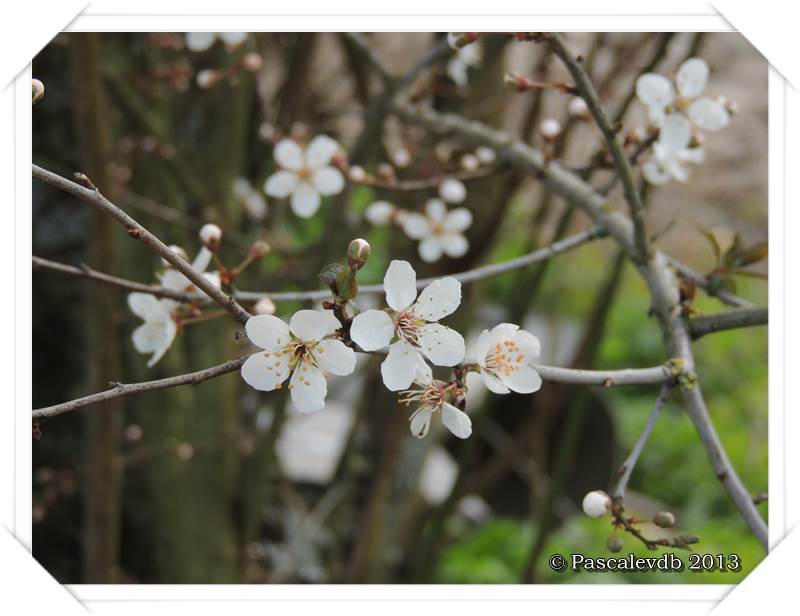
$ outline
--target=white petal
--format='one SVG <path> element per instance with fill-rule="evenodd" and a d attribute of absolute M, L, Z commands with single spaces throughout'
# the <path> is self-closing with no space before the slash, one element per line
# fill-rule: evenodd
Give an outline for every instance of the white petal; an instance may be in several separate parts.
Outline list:
<path fill-rule="evenodd" d="M 132 341 L 137 352 L 145 354 L 150 353 L 154 353 L 147 365 L 150 367 L 158 361 L 170 347 L 176 335 L 177 327 L 173 319 L 168 317 L 162 319 L 146 321 L 133 332 Z"/>
<path fill-rule="evenodd" d="M 356 359 L 354 351 L 339 340 L 326 339 L 318 343 L 311 352 L 317 364 L 322 370 L 338 375 L 349 375 L 354 371 Z"/>
<path fill-rule="evenodd" d="M 332 334 L 342 327 L 342 325 L 338 319 L 334 315 L 332 311 L 324 309 L 321 309 L 316 311 L 322 316 L 325 321 L 326 327 L 325 336 L 328 336 Z"/>
<path fill-rule="evenodd" d="M 309 218 L 315 214 L 319 207 L 320 203 L 320 195 L 314 187 L 305 182 L 301 182 L 297 187 L 292 195 L 291 202 L 291 208 L 296 215 L 302 218 Z"/>
<path fill-rule="evenodd" d="M 508 376 L 502 373 L 498 375 L 499 379 L 511 390 L 522 394 L 532 393 L 540 389 L 542 382 L 540 375 L 530 366 L 522 365 Z"/>
<path fill-rule="evenodd" d="M 676 156 L 666 160 L 665 167 L 672 177 L 680 182 L 684 183 L 688 181 L 689 177 L 688 172 Z"/>
<path fill-rule="evenodd" d="M 705 160 L 705 153 L 704 148 L 698 147 L 682 150 L 677 153 L 677 156 L 680 161 L 693 163 L 696 164 L 702 164 Z"/>
<path fill-rule="evenodd" d="M 248 337 L 253 344 L 267 350 L 275 350 L 280 349 L 287 345 L 290 341 L 290 335 L 289 326 L 281 319 L 272 315 L 263 314 L 253 316 L 247 321 L 245 327 Z"/>
<path fill-rule="evenodd" d="M 466 63 L 462 61 L 456 56 L 448 62 L 446 70 L 448 76 L 460 87 L 467 85 L 468 81 L 468 76 L 467 71 L 468 67 Z"/>
<path fill-rule="evenodd" d="M 216 33 L 212 32 L 187 32 L 185 36 L 187 48 L 191 51 L 197 52 L 206 50 L 212 46 L 216 38 Z"/>
<path fill-rule="evenodd" d="M 684 115 L 677 113 L 671 113 L 666 116 L 662 127 L 659 133 L 658 144 L 667 150 L 676 151 L 685 149 L 691 141 L 691 123 Z"/>
<path fill-rule="evenodd" d="M 526 358 L 526 360 L 531 360 L 539 357 L 541 349 L 541 345 L 539 339 L 535 336 L 524 330 L 518 330 L 512 338 Z"/>
<path fill-rule="evenodd" d="M 710 71 L 707 63 L 702 58 L 691 58 L 684 62 L 679 69 L 676 76 L 676 83 L 680 94 L 685 97 L 694 98 L 700 95 L 706 85 Z"/>
<path fill-rule="evenodd" d="M 165 311 L 162 305 L 156 297 L 147 293 L 140 293 L 136 292 L 129 294 L 127 298 L 128 304 L 132 312 L 137 316 L 146 321 L 157 320 L 163 317 Z"/>
<path fill-rule="evenodd" d="M 502 343 L 506 340 L 513 338 L 519 330 L 519 326 L 511 323 L 500 323 L 491 329 L 489 339 L 489 348 L 499 343 Z"/>
<path fill-rule="evenodd" d="M 258 352 L 253 354 L 246 360 L 241 369 L 241 376 L 246 383 L 255 389 L 261 391 L 271 391 L 277 388 L 279 384 L 285 381 L 289 377 L 288 355 L 269 352 Z"/>
<path fill-rule="evenodd" d="M 324 406 L 327 393 L 327 382 L 321 370 L 313 366 L 304 365 L 295 369 L 290 382 L 291 386 L 291 395 L 292 401 L 297 410 L 302 413 L 312 413 L 321 410 Z"/>
<path fill-rule="evenodd" d="M 365 214 L 367 221 L 374 225 L 380 226 L 389 224 L 395 211 L 395 207 L 391 203 L 384 201 L 376 201 L 367 207 Z"/>
<path fill-rule="evenodd" d="M 379 310 L 368 310 L 355 316 L 351 324 L 350 335 L 352 340 L 365 351 L 375 351 L 388 346 L 395 332 L 394 323 L 387 313 Z"/>
<path fill-rule="evenodd" d="M 345 185 L 344 177 L 338 169 L 331 167 L 324 167 L 314 172 L 312 182 L 317 191 L 323 195 L 331 195 L 340 193 Z"/>
<path fill-rule="evenodd" d="M 233 47 L 237 46 L 241 44 L 246 40 L 247 36 L 247 32 L 221 32 L 217 34 L 221 40 L 227 45 Z"/>
<path fill-rule="evenodd" d="M 662 109 L 671 103 L 674 99 L 674 90 L 671 81 L 664 76 L 654 73 L 647 73 L 638 78 L 636 84 L 636 93 L 639 100 L 647 106 L 657 109 Z"/>
<path fill-rule="evenodd" d="M 432 412 L 428 407 L 424 406 L 419 408 L 413 413 L 409 419 L 410 423 L 410 430 L 413 436 L 417 438 L 421 438 L 425 437 L 429 429 L 432 416 Z"/>
<path fill-rule="evenodd" d="M 427 358 L 434 364 L 440 366 L 454 366 L 463 360 L 465 353 L 465 345 L 463 337 L 457 332 L 445 326 L 435 323 L 430 323 L 420 328 L 419 337 L 420 348 Z"/>
<path fill-rule="evenodd" d="M 472 432 L 472 426 L 471 421 L 468 415 L 454 406 L 445 402 L 442 407 L 441 412 L 442 418 L 442 422 L 450 431 L 453 435 L 459 438 L 464 439 L 468 438 Z"/>
<path fill-rule="evenodd" d="M 481 376 L 487 388 L 494 393 L 499 394 L 507 394 L 511 391 L 507 387 L 492 374 L 485 370 L 481 370 Z"/>
<path fill-rule="evenodd" d="M 208 247 L 203 246 L 198 253 L 191 265 L 194 270 L 199 273 L 205 272 L 211 262 L 213 255 L 212 251 L 207 248 Z"/>
<path fill-rule="evenodd" d="M 409 388 L 414 378 L 418 358 L 418 354 L 414 346 L 402 340 L 391 345 L 387 358 L 383 362 L 381 366 L 381 372 L 384 384 L 389 390 L 394 391 L 404 390 Z"/>
<path fill-rule="evenodd" d="M 160 279 L 161 285 L 165 288 L 180 292 L 187 291 L 191 284 L 187 278 L 181 273 L 171 267 L 165 270 Z"/>
<path fill-rule="evenodd" d="M 447 215 L 447 207 L 443 201 L 439 199 L 429 199 L 425 206 L 427 218 L 434 224 L 444 222 Z"/>
<path fill-rule="evenodd" d="M 264 185 L 264 190 L 267 195 L 277 198 L 284 198 L 293 193 L 298 184 L 298 178 L 296 174 L 290 171 L 281 170 L 274 173 L 268 177 Z"/>
<path fill-rule="evenodd" d="M 440 244 L 446 255 L 452 258 L 459 258 L 467 254 L 469 248 L 469 244 L 466 238 L 462 235 L 458 233 L 447 233 L 439 238 Z"/>
<path fill-rule="evenodd" d="M 446 231 L 450 233 L 461 233 L 471 226 L 473 219 L 471 211 L 463 207 L 452 210 L 447 216 L 443 225 Z"/>
<path fill-rule="evenodd" d="M 434 281 L 423 290 L 413 308 L 414 313 L 429 322 L 437 321 L 453 313 L 461 303 L 461 283 L 453 277 L 444 277 Z"/>
<path fill-rule="evenodd" d="M 654 185 L 662 185 L 669 182 L 671 178 L 670 174 L 653 158 L 651 158 L 643 165 L 642 169 L 643 175 L 648 182 Z"/>
<path fill-rule="evenodd" d="M 730 116 L 724 106 L 719 102 L 715 100 L 707 98 L 702 98 L 693 102 L 688 108 L 687 113 L 692 122 L 698 127 L 705 130 L 715 131 L 727 126 L 730 120 Z"/>
<path fill-rule="evenodd" d="M 439 237 L 435 236 L 428 236 L 422 240 L 418 246 L 418 251 L 421 259 L 427 263 L 436 263 L 442 256 L 442 245 Z"/>
<path fill-rule="evenodd" d="M 294 313 L 290 320 L 289 329 L 294 336 L 303 341 L 307 341 L 320 340 L 329 333 L 329 319 L 321 312 L 314 310 L 305 309 Z"/>
<path fill-rule="evenodd" d="M 408 237 L 412 239 L 418 240 L 429 235 L 431 232 L 431 227 L 428 218 L 418 213 L 410 212 L 402 219 L 402 228 Z"/>
<path fill-rule="evenodd" d="M 433 376 L 431 367 L 427 363 L 421 355 L 417 352 L 417 360 L 414 377 L 414 382 L 424 386 L 431 385 L 433 381 Z"/>
<path fill-rule="evenodd" d="M 292 139 L 283 139 L 276 144 L 273 153 L 273 157 L 278 164 L 285 169 L 295 171 L 299 171 L 304 167 L 305 160 L 301 146 Z"/>
<path fill-rule="evenodd" d="M 475 343 L 473 351 L 473 358 L 480 367 L 483 368 L 485 364 L 486 356 L 488 353 L 490 345 L 490 335 L 489 330 L 485 329 L 479 336 Z"/>
<path fill-rule="evenodd" d="M 331 160 L 341 146 L 333 139 L 325 135 L 319 135 L 311 140 L 306 150 L 305 155 L 306 165 L 312 169 L 318 169 L 328 165 Z"/>
<path fill-rule="evenodd" d="M 397 311 L 401 311 L 407 308 L 413 303 L 417 296 L 416 279 L 416 274 L 413 268 L 407 261 L 401 260 L 392 260 L 386 272 L 383 283 L 386 294 L 386 300 L 388 305 L 393 309 Z"/>
<path fill-rule="evenodd" d="M 213 286 L 217 288 L 221 288 L 221 277 L 219 272 L 207 272 L 202 274 L 202 277 L 206 280 Z M 195 287 L 193 290 L 197 290 Z"/>
<path fill-rule="evenodd" d="M 465 185 L 459 180 L 452 178 L 447 178 L 439 186 L 439 196 L 445 201 L 449 203 L 462 203 L 466 197 L 467 193 Z"/>

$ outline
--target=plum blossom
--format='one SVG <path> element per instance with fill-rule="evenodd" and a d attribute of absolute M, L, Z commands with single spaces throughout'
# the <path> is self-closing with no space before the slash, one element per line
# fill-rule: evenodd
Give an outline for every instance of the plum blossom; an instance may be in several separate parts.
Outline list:
<path fill-rule="evenodd" d="M 319 208 L 322 196 L 337 194 L 344 188 L 345 181 L 341 172 L 329 164 L 341 147 L 336 141 L 325 135 L 319 135 L 311 140 L 307 147 L 303 148 L 292 139 L 282 139 L 274 148 L 274 159 L 282 169 L 271 175 L 265 182 L 264 189 L 267 195 L 278 198 L 284 198 L 291 195 L 291 208 L 298 217 L 307 218 L 313 216 Z"/>
<path fill-rule="evenodd" d="M 540 389 L 542 382 L 540 375 L 532 366 L 533 360 L 540 355 L 540 342 L 536 337 L 514 324 L 502 323 L 489 330 L 484 330 L 477 339 L 473 350 L 474 360 L 478 367 L 484 383 L 489 390 L 498 394 L 506 394 L 512 391 L 519 393 L 532 393 Z"/>
<path fill-rule="evenodd" d="M 400 396 L 400 402 L 407 405 L 418 403 L 418 407 L 409 418 L 411 433 L 417 438 L 425 437 L 429 429 L 432 417 L 437 413 L 441 414 L 442 423 L 455 436 L 462 439 L 466 439 L 471 435 L 472 429 L 471 421 L 468 415 L 452 404 L 455 399 L 463 395 L 463 389 L 459 388 L 454 384 L 449 385 L 442 381 L 433 379 L 431 367 L 418 355 L 413 383 L 416 387 L 402 392 Z"/>
<path fill-rule="evenodd" d="M 731 117 L 722 102 L 708 97 L 701 97 L 709 76 L 710 70 L 707 63 L 702 58 L 690 58 L 683 63 L 678 70 L 674 86 L 670 80 L 662 75 L 654 73 L 646 73 L 638 78 L 636 84 L 636 93 L 641 102 L 647 106 L 651 122 L 661 128 L 667 115 L 673 112 L 684 113 L 694 125 L 701 129 L 714 131 L 726 127 Z M 676 97 L 675 85 L 677 89 Z"/>
<path fill-rule="evenodd" d="M 128 304 L 132 312 L 145 322 L 132 333 L 132 341 L 137 352 L 144 354 L 152 354 L 147 363 L 148 368 L 154 366 L 163 356 L 170 347 L 177 333 L 177 325 L 174 312 L 182 305 L 178 301 L 170 298 L 158 298 L 151 294 L 135 292 L 128 295 Z M 178 292 L 193 293 L 199 290 L 184 275 L 169 266 L 160 277 L 160 285 L 166 289 Z M 212 259 L 212 252 L 204 245 L 192 263 L 192 268 L 203 275 L 215 286 L 220 287 L 219 272 L 204 273 Z M 176 247 L 172 250 L 181 257 L 182 249 Z"/>
<path fill-rule="evenodd" d="M 240 202 L 249 216 L 257 220 L 263 219 L 268 214 L 268 207 L 265 199 L 261 193 L 254 189 L 248 180 L 242 177 L 236 177 L 232 183 L 232 191 L 237 200 Z"/>
<path fill-rule="evenodd" d="M 225 45 L 232 48 L 240 45 L 247 39 L 247 32 L 187 32 L 185 36 L 186 44 L 188 49 L 194 52 L 200 52 L 209 49 L 217 39 L 221 40 Z"/>
<path fill-rule="evenodd" d="M 402 217 L 402 226 L 403 230 L 409 238 L 420 241 L 418 249 L 420 257 L 425 261 L 431 263 L 438 261 L 444 254 L 453 258 L 458 258 L 466 254 L 469 248 L 469 244 L 463 233 L 472 223 L 472 213 L 464 207 L 454 209 L 448 212 L 447 207 L 441 199 L 430 199 L 426 205 L 425 215 L 411 211 Z"/>
<path fill-rule="evenodd" d="M 384 287 L 389 310 L 368 310 L 355 316 L 349 333 L 353 341 L 366 351 L 376 351 L 389 345 L 389 352 L 381 367 L 383 382 L 390 391 L 407 390 L 413 381 L 421 351 L 435 366 L 455 366 L 463 359 L 465 349 L 463 337 L 457 332 L 438 323 L 438 320 L 453 313 L 461 303 L 461 283 L 452 277 L 445 277 L 434 281 L 417 296 L 416 273 L 408 262 L 395 260 L 390 263 L 384 278 Z"/>
<path fill-rule="evenodd" d="M 251 342 L 262 349 L 249 357 L 240 369 L 243 380 L 256 390 L 269 391 L 281 388 L 283 383 L 291 376 L 289 387 L 293 404 L 301 413 L 312 413 L 324 408 L 329 373 L 343 376 L 351 374 L 355 367 L 355 352 L 333 336 L 334 332 L 342 326 L 332 313 L 314 310 L 300 310 L 292 316 L 288 325 L 280 318 L 267 314 L 255 315 L 248 320 L 245 326 L 247 335 Z"/>
<path fill-rule="evenodd" d="M 460 180 L 453 178 L 447 178 L 440 183 L 438 190 L 440 198 L 446 202 L 455 204 L 463 202 L 466 198 L 467 194 L 466 188 Z"/>
<path fill-rule="evenodd" d="M 394 216 L 397 210 L 394 205 L 386 201 L 380 200 L 374 202 L 367 207 L 365 211 L 365 217 L 368 222 L 375 226 L 382 226 L 387 225 L 392 222 Z"/>
<path fill-rule="evenodd" d="M 685 167 L 686 163 L 701 164 L 705 158 L 705 153 L 702 147 L 689 147 L 692 139 L 692 134 L 690 122 L 685 116 L 673 112 L 665 117 L 658 139 L 654 144 L 651 156 L 643 166 L 642 171 L 646 180 L 655 185 L 662 185 L 673 179 L 685 183 L 688 179 L 688 173 Z"/>
<path fill-rule="evenodd" d="M 455 52 L 453 56 L 449 61 L 446 68 L 447 75 L 460 87 L 465 87 L 468 83 L 468 69 L 480 66 L 483 58 L 483 51 L 480 43 L 476 41 L 459 48 Z"/>
<path fill-rule="evenodd" d="M 602 517 L 610 511 L 611 507 L 611 499 L 604 491 L 596 490 L 586 494 L 582 502 L 582 506 L 584 513 L 590 517 L 597 518 Z"/>

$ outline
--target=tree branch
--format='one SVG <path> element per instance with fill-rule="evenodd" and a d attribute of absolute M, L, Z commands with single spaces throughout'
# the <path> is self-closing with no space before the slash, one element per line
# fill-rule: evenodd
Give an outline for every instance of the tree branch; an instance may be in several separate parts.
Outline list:
<path fill-rule="evenodd" d="M 683 264 L 670 257 L 666 257 L 670 266 L 673 267 L 680 276 L 690 281 L 695 285 L 701 288 L 710 296 L 715 297 L 725 304 L 736 307 L 753 307 L 752 303 L 738 296 L 723 289 L 717 289 L 711 286 L 706 276 L 700 274 Z"/>
<path fill-rule="evenodd" d="M 739 308 L 724 312 L 700 316 L 692 319 L 688 323 L 691 336 L 695 340 L 705 335 L 721 331 L 764 325 L 768 323 L 768 308 Z"/>
<path fill-rule="evenodd" d="M 32 176 L 52 186 L 75 196 L 112 217 L 127 229 L 130 236 L 142 241 L 155 253 L 163 258 L 197 287 L 222 307 L 241 323 L 245 323 L 251 315 L 233 298 L 215 286 L 207 279 L 196 271 L 159 239 L 117 206 L 107 199 L 95 188 L 87 188 L 33 164 L 32 169 Z"/>

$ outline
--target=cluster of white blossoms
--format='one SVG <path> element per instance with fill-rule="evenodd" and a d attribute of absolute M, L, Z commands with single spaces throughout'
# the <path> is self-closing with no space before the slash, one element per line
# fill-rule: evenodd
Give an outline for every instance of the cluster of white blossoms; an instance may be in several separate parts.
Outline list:
<path fill-rule="evenodd" d="M 661 185 L 673 179 L 685 183 L 688 178 L 686 163 L 700 164 L 706 159 L 703 148 L 692 143 L 698 141 L 693 133 L 694 129 L 714 131 L 724 128 L 730 122 L 730 114 L 723 100 L 701 96 L 709 77 L 710 70 L 707 63 L 701 58 L 691 58 L 683 63 L 678 70 L 674 84 L 667 78 L 657 73 L 648 73 L 639 77 L 636 84 L 636 93 L 639 99 L 647 108 L 651 123 L 660 130 L 651 155 L 643 167 L 643 174 L 649 183 Z"/>
<path fill-rule="evenodd" d="M 196 32 L 187 32 L 185 36 L 186 45 L 189 50 L 195 52 L 200 52 L 209 49 L 218 39 L 224 43 L 228 48 L 235 48 L 242 44 L 247 38 L 248 34 L 245 32 L 210 32 L 198 31 Z"/>
<path fill-rule="evenodd" d="M 444 255 L 451 258 L 463 257 L 469 251 L 469 244 L 464 232 L 471 226 L 473 219 L 472 213 L 467 208 L 461 207 L 448 210 L 447 203 L 456 204 L 463 202 L 468 194 L 462 181 L 448 177 L 439 184 L 439 198 L 431 198 L 426 202 L 424 213 L 413 212 L 399 209 L 387 201 L 377 201 L 368 206 L 364 216 L 372 225 L 385 225 L 395 222 L 410 239 L 418 241 L 418 250 L 421 260 L 430 263 L 438 262 Z"/>
<path fill-rule="evenodd" d="M 433 415 L 440 415 L 443 425 L 458 438 L 468 438 L 471 433 L 471 421 L 464 411 L 466 388 L 459 378 L 449 382 L 434 379 L 431 365 L 477 371 L 493 393 L 533 393 L 541 387 L 541 379 L 531 363 L 539 354 L 539 340 L 512 324 L 502 324 L 480 334 L 470 358 L 465 359 L 465 342 L 460 333 L 438 322 L 456 311 L 461 302 L 461 283 L 451 276 L 436 279 L 418 294 L 416 272 L 407 261 L 393 260 L 383 277 L 387 308 L 366 310 L 355 315 L 346 327 L 330 310 L 301 310 L 293 315 L 288 324 L 269 313 L 275 306 L 247 320 L 246 333 L 251 342 L 260 349 L 247 359 L 241 369 L 242 378 L 254 388 L 263 391 L 279 390 L 291 374 L 289 387 L 294 406 L 302 413 L 316 412 L 324 407 L 329 374 L 347 376 L 355 369 L 355 349 L 344 342 L 348 337 L 359 350 L 369 353 L 387 352 L 380 369 L 383 383 L 390 391 L 399 392 L 400 403 L 417 406 L 410 418 L 410 430 L 418 439 L 427 435 Z"/>
<path fill-rule="evenodd" d="M 321 203 L 321 197 L 340 193 L 345 185 L 345 180 L 341 172 L 330 164 L 336 154 L 342 149 L 336 141 L 325 135 L 315 136 L 305 148 L 292 139 L 286 138 L 277 143 L 274 150 L 274 159 L 281 169 L 268 177 L 263 189 L 270 197 L 281 198 L 291 197 L 290 202 L 292 211 L 301 218 L 309 218 L 315 214 Z"/>
<path fill-rule="evenodd" d="M 181 307 L 181 302 L 170 298 L 158 298 L 151 294 L 135 292 L 128 295 L 128 304 L 132 312 L 145 322 L 132 333 L 132 341 L 137 352 L 144 354 L 152 354 L 146 366 L 152 367 L 160 360 L 172 344 L 177 332 L 177 321 L 178 311 Z M 213 254 L 221 239 L 222 231 L 217 225 L 207 224 L 202 227 L 199 233 L 203 246 L 191 264 L 192 268 L 219 289 L 221 282 L 219 272 L 205 272 L 211 262 Z M 182 274 L 164 261 L 166 268 L 158 277 L 160 285 L 167 290 L 189 294 L 198 293 L 198 289 Z M 177 246 L 169 247 L 180 257 L 188 261 L 185 251 Z"/>

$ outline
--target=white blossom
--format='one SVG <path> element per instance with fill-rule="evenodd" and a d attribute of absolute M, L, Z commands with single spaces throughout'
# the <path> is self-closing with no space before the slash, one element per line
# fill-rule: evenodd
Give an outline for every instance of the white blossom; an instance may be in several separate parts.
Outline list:
<path fill-rule="evenodd" d="M 702 147 L 689 147 L 692 139 L 691 123 L 683 114 L 673 113 L 666 116 L 660 130 L 658 140 L 654 143 L 652 153 L 643 166 L 642 171 L 646 180 L 652 184 L 659 185 L 666 184 L 671 178 L 683 183 L 688 180 L 688 173 L 685 167 L 686 163 L 701 164 L 705 158 L 705 153 Z"/>
<path fill-rule="evenodd" d="M 610 511 L 611 505 L 611 500 L 605 492 L 597 489 L 586 494 L 582 502 L 582 507 L 585 514 L 591 517 L 596 518 L 602 517 Z"/>
<path fill-rule="evenodd" d="M 225 45 L 232 48 L 240 45 L 247 39 L 247 32 L 202 32 L 187 32 L 185 36 L 186 44 L 188 49 L 195 52 L 205 51 L 211 47 L 217 39 L 221 40 Z"/>
<path fill-rule="evenodd" d="M 475 67 L 480 66 L 483 58 L 483 49 L 477 41 L 456 49 L 454 54 L 447 64 L 446 70 L 447 74 L 458 87 L 465 87 L 468 83 L 468 69 Z"/>
<path fill-rule="evenodd" d="M 268 214 L 268 207 L 266 201 L 261 193 L 253 188 L 249 181 L 242 177 L 236 177 L 232 184 L 232 191 L 234 195 L 244 208 L 248 215 L 257 220 L 263 219 Z"/>
<path fill-rule="evenodd" d="M 207 223 L 200 228 L 199 236 L 203 245 L 212 249 L 218 245 L 222 237 L 222 230 L 218 225 L 211 223 Z"/>
<path fill-rule="evenodd" d="M 445 202 L 455 204 L 461 203 L 466 199 L 467 193 L 466 187 L 460 180 L 453 178 L 446 178 L 439 184 L 438 189 L 439 195 Z"/>
<path fill-rule="evenodd" d="M 128 295 L 128 304 L 132 312 L 145 322 L 132 333 L 132 341 L 137 352 L 144 354 L 152 354 L 146 365 L 150 368 L 159 361 L 170 347 L 178 330 L 174 314 L 181 302 L 170 298 L 157 298 L 151 294 L 134 292 Z M 160 277 L 160 285 L 166 289 L 183 293 L 194 293 L 199 290 L 184 275 L 173 268 L 169 266 Z M 212 259 L 212 252 L 204 245 L 191 265 L 196 272 L 202 274 L 215 286 L 220 287 L 219 272 L 204 273 Z M 178 254 L 178 250 L 172 249 Z"/>
<path fill-rule="evenodd" d="M 638 78 L 636 84 L 636 93 L 641 102 L 647 106 L 651 122 L 661 128 L 668 113 L 675 112 L 684 113 L 694 125 L 701 129 L 714 131 L 723 128 L 729 123 L 730 117 L 724 105 L 718 100 L 700 96 L 707 82 L 710 71 L 707 63 L 702 58 L 691 58 L 684 62 L 677 72 L 675 84 L 662 75 L 655 73 L 646 73 Z"/>
<path fill-rule="evenodd" d="M 463 395 L 463 390 L 433 378 L 431 369 L 421 356 L 417 356 L 417 362 L 413 382 L 417 387 L 403 391 L 400 396 L 401 403 L 409 405 L 417 403 L 419 405 L 409 418 L 411 433 L 418 438 L 424 438 L 428 432 L 432 417 L 437 413 L 441 415 L 442 423 L 455 436 L 462 439 L 468 438 L 472 431 L 471 421 L 469 416 L 451 403 L 458 396 Z"/>
<path fill-rule="evenodd" d="M 245 329 L 251 342 L 262 349 L 248 357 L 241 369 L 242 378 L 256 390 L 269 391 L 281 388 L 284 381 L 291 377 L 289 385 L 292 401 L 297 410 L 304 413 L 316 412 L 324 407 L 329 373 L 343 376 L 351 374 L 355 367 L 355 355 L 353 350 L 331 335 L 342 326 L 331 313 L 314 310 L 300 310 L 293 315 L 288 325 L 278 317 L 266 314 L 255 315 L 246 322 Z"/>
<path fill-rule="evenodd" d="M 366 220 L 371 224 L 377 226 L 382 226 L 390 224 L 396 211 L 395 206 L 386 201 L 379 200 L 374 202 L 367 207 L 365 213 Z"/>
<path fill-rule="evenodd" d="M 543 137 L 548 140 L 553 140 L 557 138 L 561 132 L 562 128 L 561 123 L 554 118 L 546 118 L 541 123 L 539 128 Z"/>
<path fill-rule="evenodd" d="M 376 351 L 389 345 L 389 352 L 381 367 L 384 384 L 392 391 L 407 389 L 413 380 L 418 360 L 421 352 L 436 366 L 456 366 L 464 357 L 464 340 L 459 333 L 438 323 L 440 319 L 453 313 L 461 303 L 461 283 L 451 277 L 444 277 L 433 282 L 417 296 L 416 273 L 408 262 L 395 260 L 390 263 L 384 279 L 384 287 L 389 310 L 368 310 L 355 316 L 351 326 L 350 335 L 353 341 L 366 351 Z"/>
<path fill-rule="evenodd" d="M 291 207 L 295 214 L 303 218 L 309 218 L 319 209 L 322 195 L 332 195 L 341 192 L 346 181 L 340 171 L 329 165 L 335 154 L 341 149 L 339 143 L 324 135 L 318 135 L 304 148 L 292 139 L 282 139 L 275 147 L 273 156 L 282 169 L 271 175 L 266 181 L 264 187 L 265 192 L 272 197 L 281 198 L 291 196 Z"/>
<path fill-rule="evenodd" d="M 472 354 L 472 358 L 478 366 L 483 382 L 490 391 L 499 394 L 506 394 L 512 391 L 519 393 L 532 393 L 540 389 L 542 382 L 540 375 L 532 366 L 534 360 L 540 356 L 540 342 L 536 337 L 514 324 L 502 323 L 489 330 L 484 330 L 477 339 Z"/>
<path fill-rule="evenodd" d="M 475 150 L 475 154 L 481 163 L 482 164 L 490 164 L 496 161 L 496 155 L 495 151 L 491 148 L 485 146 L 481 146 Z"/>
<path fill-rule="evenodd" d="M 463 233 L 472 223 L 472 213 L 464 207 L 454 209 L 448 212 L 447 207 L 441 199 L 431 199 L 426 203 L 425 215 L 414 212 L 408 212 L 401 220 L 402 229 L 410 239 L 419 240 L 418 252 L 421 258 L 425 261 L 431 263 L 438 261 L 444 254 L 452 258 L 457 258 L 465 255 L 469 248 L 469 243 Z"/>

